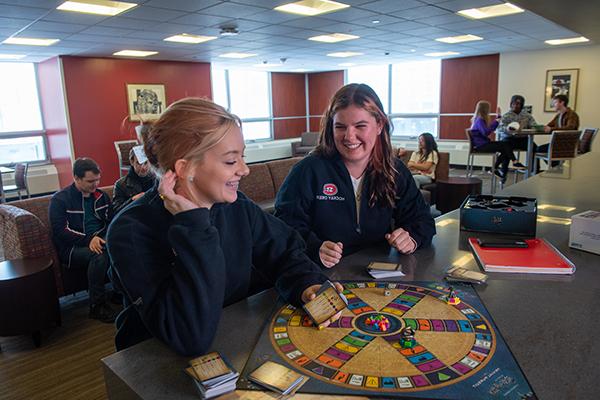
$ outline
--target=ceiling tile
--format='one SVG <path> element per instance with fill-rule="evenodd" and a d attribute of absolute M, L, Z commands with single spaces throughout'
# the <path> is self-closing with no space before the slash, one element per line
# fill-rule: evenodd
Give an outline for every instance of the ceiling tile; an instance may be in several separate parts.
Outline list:
<path fill-rule="evenodd" d="M 81 34 L 90 35 L 114 36 L 120 37 L 123 36 L 127 36 L 131 34 L 135 30 L 129 29 L 119 28 L 100 26 L 93 26 L 80 32 Z"/>
<path fill-rule="evenodd" d="M 434 26 L 453 23 L 459 23 L 465 21 L 465 18 L 454 14 L 451 13 L 423 18 L 416 19 L 416 21 L 422 23 Z"/>
<path fill-rule="evenodd" d="M 231 18 L 200 14 L 196 13 L 190 13 L 186 15 L 175 19 L 169 22 L 176 24 L 185 24 L 201 26 L 212 26 L 226 22 L 231 20 Z"/>
<path fill-rule="evenodd" d="M 465 9 L 476 8 L 494 5 L 501 3 L 497 0 L 450 0 L 452 1 L 447 1 L 436 4 L 442 8 L 447 9 L 454 12 Z"/>
<path fill-rule="evenodd" d="M 186 14 L 185 12 L 172 10 L 161 8 L 156 8 L 147 6 L 143 6 L 134 8 L 132 10 L 128 11 L 122 15 L 129 18 L 133 18 L 142 20 L 155 21 L 165 22 L 182 16 Z"/>
<path fill-rule="evenodd" d="M 84 29 L 86 29 L 86 25 L 72 24 L 60 23 L 44 21 L 39 21 L 30 26 L 30 28 L 38 30 L 43 30 L 53 32 L 78 32 Z"/>
<path fill-rule="evenodd" d="M 49 12 L 47 9 L 41 8 L 26 7 L 16 6 L 10 5 L 0 4 L 0 14 L 2 17 L 9 18 L 32 19 L 37 19 L 43 16 Z"/>
<path fill-rule="evenodd" d="M 242 32 L 246 32 L 261 28 L 266 26 L 270 24 L 262 22 L 255 21 L 244 19 L 230 19 L 217 25 L 222 26 L 233 26 L 238 28 Z M 213 25 L 214 26 L 217 24 Z"/>
<path fill-rule="evenodd" d="M 273 10 L 266 10 L 268 11 L 263 11 L 249 16 L 245 18 L 250 20 L 263 22 L 275 24 L 293 20 L 295 19 L 299 19 L 299 16 L 297 15 L 275 11 Z"/>
<path fill-rule="evenodd" d="M 411 30 L 423 28 L 428 27 L 427 25 L 411 21 L 405 21 L 400 23 L 392 24 L 388 24 L 379 28 L 384 31 L 401 32 L 410 32 Z"/>
<path fill-rule="evenodd" d="M 424 6 L 420 7 L 413 8 L 399 12 L 393 13 L 393 15 L 406 19 L 411 20 L 430 17 L 442 15 L 448 15 L 452 14 L 445 10 L 438 7 L 432 6 Z"/>
<path fill-rule="evenodd" d="M 424 5 L 420 1 L 414 0 L 404 0 L 400 1 L 396 0 L 380 0 L 361 5 L 360 9 L 361 8 L 374 12 L 381 13 L 391 13 L 412 8 L 418 7 Z"/>
<path fill-rule="evenodd" d="M 257 7 L 238 4 L 231 3 L 227 2 L 228 3 L 222 3 L 206 8 L 202 9 L 202 13 L 205 14 L 214 15 L 232 18 L 242 18 L 256 14 L 264 11 L 266 9 Z"/>
<path fill-rule="evenodd" d="M 204 0 L 200 1 L 196 0 L 151 0 L 143 4 L 144 6 L 148 6 L 160 8 L 164 8 L 189 12 L 195 12 L 222 2 L 218 0 Z"/>

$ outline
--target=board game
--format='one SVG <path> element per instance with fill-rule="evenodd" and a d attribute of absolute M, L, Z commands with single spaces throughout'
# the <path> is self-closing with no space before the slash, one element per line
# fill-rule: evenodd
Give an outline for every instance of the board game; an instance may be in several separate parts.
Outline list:
<path fill-rule="evenodd" d="M 451 289 L 444 283 L 419 282 L 387 283 L 383 282 L 344 282 L 344 293 L 349 303 L 339 320 L 324 329 L 318 330 L 302 310 L 288 304 L 280 304 L 265 328 L 237 384 L 239 389 L 260 389 L 246 379 L 247 374 L 269 359 L 286 365 L 311 378 L 299 392 L 326 394 L 449 399 L 481 398 L 516 399 L 537 399 L 532 389 L 473 288 L 468 285 L 455 286 L 452 295 L 456 294 L 460 300 L 450 305 L 447 299 Z M 411 347 L 406 348 L 404 333 L 409 326 L 414 334 Z M 372 324 L 384 318 L 385 328 Z"/>

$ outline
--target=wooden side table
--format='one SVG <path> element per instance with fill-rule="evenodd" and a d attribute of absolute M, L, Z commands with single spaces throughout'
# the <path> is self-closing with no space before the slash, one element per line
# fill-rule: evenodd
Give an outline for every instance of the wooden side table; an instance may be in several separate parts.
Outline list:
<path fill-rule="evenodd" d="M 482 183 L 481 179 L 472 177 L 451 177 L 441 180 L 436 180 L 436 208 L 443 214 L 459 208 L 466 197 L 471 194 L 481 194 L 482 187 Z"/>
<path fill-rule="evenodd" d="M 39 347 L 41 343 L 41 330 L 50 327 L 61 324 L 60 308 L 52 268 L 53 263 L 51 259 L 46 257 L 11 260 L 0 262 L 0 336 L 11 336 L 25 334 L 31 334 L 35 345 Z"/>

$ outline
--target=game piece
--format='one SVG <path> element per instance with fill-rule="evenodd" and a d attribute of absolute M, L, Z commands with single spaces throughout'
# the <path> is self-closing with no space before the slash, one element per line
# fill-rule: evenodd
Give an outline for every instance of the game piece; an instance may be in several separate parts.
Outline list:
<path fill-rule="evenodd" d="M 387 289 L 385 290 L 384 291 L 384 296 L 388 297 L 391 296 L 391 291 Z"/>
<path fill-rule="evenodd" d="M 401 335 L 400 344 L 402 348 L 408 349 L 412 348 L 416 345 L 416 341 L 414 338 L 414 330 L 409 326 L 408 326 L 403 329 L 402 328 Z"/>
<path fill-rule="evenodd" d="M 390 321 L 389 320 L 386 316 L 379 314 L 375 314 L 375 315 L 368 317 L 365 321 L 365 322 L 367 326 L 371 326 L 375 331 L 385 332 L 389 329 L 390 325 Z"/>
<path fill-rule="evenodd" d="M 330 281 L 326 281 L 316 294 L 316 297 L 304 305 L 303 308 L 309 317 L 317 327 L 317 328 L 322 329 L 321 324 L 328 320 L 336 314 L 346 308 L 349 303 L 343 294 L 339 293 L 335 287 Z"/>
<path fill-rule="evenodd" d="M 457 296 L 455 291 L 453 287 L 451 285 L 449 288 L 449 293 L 446 298 L 446 300 L 447 304 L 452 305 L 456 305 L 460 303 L 461 301 L 459 297 Z"/>

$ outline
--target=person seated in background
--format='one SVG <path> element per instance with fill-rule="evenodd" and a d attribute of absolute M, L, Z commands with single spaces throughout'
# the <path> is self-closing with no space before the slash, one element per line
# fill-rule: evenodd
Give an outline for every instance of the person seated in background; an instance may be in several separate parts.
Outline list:
<path fill-rule="evenodd" d="M 299 235 L 282 221 L 266 213 L 238 191 L 240 180 L 250 172 L 243 158 L 245 148 L 240 119 L 208 99 L 186 98 L 171 104 L 144 137 L 145 152 L 161 183 L 116 216 L 109 229 L 107 243 L 112 265 L 113 278 L 118 279 L 130 303 L 117 318 L 116 347 L 120 350 L 154 336 L 179 354 L 195 357 L 208 351 L 215 335 L 223 307 L 246 298 L 255 275 L 271 281 L 285 300 L 297 306 L 312 299 L 326 278 L 305 253 L 304 244 Z"/>
<path fill-rule="evenodd" d="M 109 259 L 105 249 L 105 242 L 104 238 L 109 223 L 113 214 L 112 206 L 109 196 L 98 188 L 100 180 L 100 169 L 96 162 L 89 158 L 78 158 L 73 165 L 74 183 L 53 195 L 49 205 L 49 216 L 53 241 L 57 249 L 61 263 L 66 264 L 66 269 L 81 268 L 87 268 L 88 283 L 90 306 L 89 317 L 103 322 L 112 323 L 117 313 L 108 305 L 108 297 L 105 288 L 105 282 L 109 265 Z"/>
<path fill-rule="evenodd" d="M 532 115 L 523 109 L 525 102 L 524 96 L 518 95 L 513 95 L 510 102 L 510 111 L 502 115 L 502 117 L 496 130 L 497 138 L 500 141 L 506 142 L 510 143 L 513 150 L 527 150 L 528 140 L 526 136 L 517 137 L 513 135 L 513 133 L 522 129 L 532 129 L 536 124 L 536 122 Z M 535 143 L 534 145 L 534 152 L 535 150 Z"/>
<path fill-rule="evenodd" d="M 545 132 L 549 133 L 553 131 L 570 130 L 578 130 L 580 122 L 578 114 L 567 106 L 569 100 L 567 96 L 563 94 L 558 94 L 553 97 L 552 102 L 552 106 L 557 113 L 551 121 L 546 125 L 544 127 Z M 537 147 L 536 152 L 541 153 L 548 153 L 549 149 L 549 143 Z M 552 168 L 558 165 L 560 161 L 552 161 Z M 539 160 L 538 158 L 536 171 L 539 171 Z"/>
<path fill-rule="evenodd" d="M 132 148 L 129 153 L 130 168 L 127 174 L 115 182 L 114 189 L 113 206 L 115 214 L 132 202 L 139 198 L 155 184 L 154 174 L 150 170 L 149 165 L 141 147 L 138 149 Z M 136 151 L 140 152 L 140 157 L 143 157 L 143 161 L 141 164 L 136 155 Z"/>
<path fill-rule="evenodd" d="M 412 174 L 418 189 L 424 185 L 431 183 L 435 180 L 435 170 L 439 160 L 439 155 L 436 141 L 432 134 L 427 132 L 421 134 L 418 139 L 418 150 L 412 153 L 407 165 Z"/>
<path fill-rule="evenodd" d="M 419 247 L 429 245 L 435 232 L 434 220 L 408 169 L 393 153 L 390 138 L 392 128 L 380 100 L 372 88 L 364 84 L 349 84 L 338 90 L 331 100 L 321 122 L 321 133 L 316 149 L 292 168 L 276 197 L 275 205 L 276 215 L 298 231 L 306 241 L 308 255 L 316 262 L 330 268 L 339 263 L 342 257 L 364 247 L 385 241 L 401 253 L 412 253 Z"/>
<path fill-rule="evenodd" d="M 490 115 L 490 103 L 486 101 L 478 101 L 474 114 L 472 118 L 472 124 L 470 128 L 471 134 L 472 146 L 476 149 L 482 151 L 492 151 L 499 152 L 500 156 L 498 157 L 494 166 L 494 171 L 497 176 L 500 177 L 503 183 L 506 181 L 509 163 L 511 160 L 514 168 L 521 169 L 525 169 L 524 165 L 517 161 L 512 149 L 511 143 L 499 141 L 491 141 L 488 136 L 498 127 L 501 111 L 499 107 L 497 109 L 497 118 L 492 121 Z"/>

